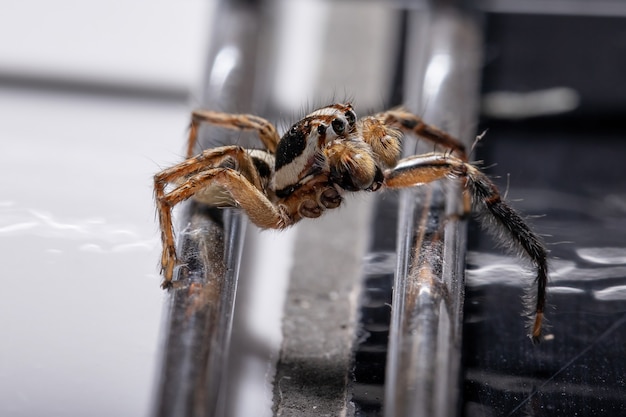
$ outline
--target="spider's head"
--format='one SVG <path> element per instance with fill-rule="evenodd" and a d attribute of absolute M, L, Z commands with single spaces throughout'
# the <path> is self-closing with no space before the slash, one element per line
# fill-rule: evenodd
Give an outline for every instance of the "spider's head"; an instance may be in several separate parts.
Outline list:
<path fill-rule="evenodd" d="M 350 103 L 345 104 L 334 104 L 316 110 L 306 117 L 311 118 L 315 121 L 315 127 L 318 134 L 318 139 L 321 149 L 327 144 L 334 140 L 347 138 L 355 132 L 357 119 L 356 115 Z"/>
<path fill-rule="evenodd" d="M 334 104 L 316 110 L 294 124 L 282 137 L 277 146 L 275 157 L 275 167 L 274 188 L 278 196 L 283 197 L 288 195 L 315 175 L 330 171 L 325 151 L 332 143 L 349 139 L 356 131 L 356 116 L 350 104 Z"/>
<path fill-rule="evenodd" d="M 358 120 L 350 104 L 336 104 L 318 110 L 312 114 L 326 115 L 328 119 L 320 124 L 317 129 L 320 134 L 325 133 L 323 144 L 319 144 L 323 151 L 323 157 L 329 173 L 330 180 L 337 185 L 345 190 L 351 191 L 368 190 L 377 190 L 383 184 L 383 174 L 375 156 L 372 147 L 363 140 L 363 122 Z"/>

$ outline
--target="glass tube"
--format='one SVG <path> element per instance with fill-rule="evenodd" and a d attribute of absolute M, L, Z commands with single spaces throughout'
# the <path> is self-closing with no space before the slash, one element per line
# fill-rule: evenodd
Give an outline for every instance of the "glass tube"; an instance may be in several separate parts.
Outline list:
<path fill-rule="evenodd" d="M 448 416 L 457 414 L 460 383 L 460 357 L 463 301 L 465 245 L 465 222 L 459 220 L 463 205 L 459 184 L 446 181 L 427 186 L 402 191 L 400 198 L 400 217 L 398 231 L 399 259 L 395 277 L 392 318 L 387 365 L 384 412 L 386 417 L 413 416 Z M 432 12 L 414 12 L 410 13 L 406 71 L 405 104 L 410 110 L 422 115 L 427 123 L 438 125 L 465 143 L 468 148 L 473 139 L 478 91 L 478 78 L 481 54 L 480 32 L 476 21 L 456 9 L 435 6 Z M 405 146 L 406 154 L 432 151 L 432 147 L 423 149 L 408 140 Z"/>

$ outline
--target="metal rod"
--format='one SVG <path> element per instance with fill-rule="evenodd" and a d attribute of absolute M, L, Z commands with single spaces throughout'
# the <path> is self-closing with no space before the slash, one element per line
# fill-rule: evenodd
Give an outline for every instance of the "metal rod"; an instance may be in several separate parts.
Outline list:
<path fill-rule="evenodd" d="M 357 304 L 362 282 L 362 259 L 370 240 L 371 211 L 375 194 L 358 193 L 353 196 L 348 193 L 341 209 L 329 211 L 320 218 L 303 220 L 297 227 L 294 249 L 294 259 L 285 306 L 283 324 L 283 341 L 274 382 L 274 411 L 276 416 L 355 416 L 355 398 L 351 381 L 356 333 L 361 334 Z M 288 37 L 295 46 L 279 64 L 289 69 L 288 77 L 283 77 L 282 84 L 289 78 L 312 72 L 308 78 L 302 77 L 296 85 L 288 86 L 289 99 L 295 102 L 288 111 L 308 103 L 326 104 L 330 101 L 352 100 L 359 116 L 365 116 L 389 100 L 387 91 L 393 68 L 393 59 L 397 46 L 398 14 L 387 2 L 296 2 L 285 0 L 278 3 L 284 11 L 294 4 L 309 4 L 307 8 L 297 10 L 280 20 L 296 22 L 301 26 L 291 27 L 281 38 Z M 316 22 L 304 31 L 298 29 L 308 22 Z M 361 385 L 362 398 L 370 388 Z"/>
<path fill-rule="evenodd" d="M 239 211 L 212 209 L 190 201 L 180 212 L 182 231 L 178 233 L 179 244 L 178 252 L 182 262 L 176 273 L 176 285 L 168 292 L 168 308 L 166 318 L 166 332 L 160 379 L 158 383 L 153 415 L 160 417 L 203 416 L 223 416 L 227 372 L 226 368 L 245 225 L 245 220 Z M 211 35 L 212 43 L 208 57 L 207 74 L 201 104 L 204 108 L 235 112 L 252 112 L 254 76 L 256 71 L 257 31 L 260 24 L 255 1 L 223 1 L 218 4 Z M 231 140 L 225 132 L 208 128 L 200 130 L 199 143 L 202 149 L 216 145 L 215 137 L 224 145 Z"/>
<path fill-rule="evenodd" d="M 398 239 L 399 261 L 395 279 L 385 393 L 385 417 L 411 416 L 450 416 L 458 413 L 461 334 L 462 323 L 465 243 L 466 223 L 458 220 L 462 207 L 458 183 L 442 182 L 431 186 L 403 191 L 400 198 L 400 215 Z M 474 135 L 480 59 L 480 31 L 475 20 L 452 8 L 436 8 L 430 12 L 411 12 L 409 19 L 405 104 L 411 110 L 422 115 L 427 122 L 440 126 L 469 145 Z M 415 154 L 418 148 L 416 144 L 407 143 L 406 154 Z"/>

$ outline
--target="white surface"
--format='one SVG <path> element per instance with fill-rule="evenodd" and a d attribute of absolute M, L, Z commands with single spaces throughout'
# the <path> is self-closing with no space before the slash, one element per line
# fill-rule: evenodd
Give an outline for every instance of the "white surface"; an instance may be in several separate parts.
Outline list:
<path fill-rule="evenodd" d="M 209 16 L 214 2 L 206 0 L 161 1 L 135 0 L 83 1 L 79 0 L 3 0 L 0 10 L 0 73 L 11 73 L 23 76 L 41 76 L 70 80 L 119 82 L 124 84 L 131 83 L 142 85 L 163 85 L 184 88 L 199 79 L 204 68 L 205 48 L 207 40 Z"/>
<path fill-rule="evenodd" d="M 157 268 L 159 245 L 152 198 L 151 176 L 159 167 L 158 161 L 178 159 L 170 151 L 172 142 L 181 141 L 188 116 L 187 109 L 158 104 L 79 99 L 54 95 L 18 94 L 2 91 L 0 95 L 2 189 L 0 200 L 0 246 L 3 268 L 0 298 L 0 326 L 3 342 L 0 346 L 0 416 L 20 416 L 143 415 L 147 413 L 157 352 L 162 299 Z"/>
<path fill-rule="evenodd" d="M 0 299 L 0 416 L 140 416 L 148 414 L 156 369 L 163 299 L 158 272 L 159 240 L 152 195 L 152 174 L 181 159 L 190 107 L 184 104 L 118 99 L 12 89 L 0 85 L 0 248 L 2 267 Z M 203 0 L 85 2 L 64 0 L 55 2 L 29 1 L 3 1 L 0 16 L 0 74 L 77 81 L 147 85 L 158 84 L 193 92 L 204 66 L 209 3 Z"/>

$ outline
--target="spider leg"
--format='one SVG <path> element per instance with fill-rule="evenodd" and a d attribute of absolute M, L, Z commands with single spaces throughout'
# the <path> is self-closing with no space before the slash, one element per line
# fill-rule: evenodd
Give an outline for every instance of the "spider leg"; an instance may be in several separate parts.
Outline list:
<path fill-rule="evenodd" d="M 469 192 L 473 200 L 474 206 L 482 214 L 481 218 L 498 239 L 531 261 L 536 271 L 535 285 L 536 289 L 529 298 L 531 302 L 531 314 L 530 335 L 533 341 L 538 341 L 541 331 L 546 299 L 546 289 L 548 277 L 547 258 L 547 252 L 538 236 L 529 228 L 520 216 L 507 204 L 503 201 L 497 188 L 489 178 L 474 166 L 457 157 L 436 153 L 430 153 L 411 157 L 401 160 L 395 168 L 385 172 L 385 185 L 390 188 L 401 188 L 420 185 L 444 178 L 458 178 L 464 181 L 466 188 L 465 192 Z"/>
<path fill-rule="evenodd" d="M 195 146 L 197 141 L 198 129 L 201 123 L 205 123 L 224 128 L 236 130 L 252 130 L 257 132 L 261 141 L 269 152 L 273 154 L 276 150 L 277 144 L 280 138 L 273 124 L 265 119 L 258 116 L 247 114 L 232 114 L 208 110 L 197 110 L 192 112 L 192 116 L 188 141 L 187 152 L 187 158 L 191 157 L 194 153 Z"/>
<path fill-rule="evenodd" d="M 227 194 L 231 206 L 242 208 L 253 223 L 262 228 L 282 229 L 292 224 L 292 220 L 281 207 L 275 206 L 261 190 L 260 190 L 241 173 L 231 168 L 217 167 L 211 167 L 183 178 L 173 190 L 165 192 L 163 186 L 159 184 L 156 192 L 157 208 L 161 229 L 161 236 L 163 243 L 163 250 L 161 264 L 165 280 L 162 286 L 167 287 L 172 279 L 174 268 L 177 262 L 175 247 L 171 212 L 174 206 L 187 199 L 193 197 L 202 202 L 215 205 L 216 201 L 216 193 L 214 189 L 218 188 L 221 195 Z"/>
<path fill-rule="evenodd" d="M 190 197 L 194 196 L 198 201 L 206 203 L 214 203 L 204 191 L 211 186 L 219 186 L 232 198 L 233 206 L 241 208 L 245 211 L 248 218 L 256 225 L 264 229 L 282 229 L 290 225 L 291 221 L 281 209 L 273 204 L 265 194 L 257 188 L 239 172 L 231 168 L 215 167 L 200 172 L 188 178 L 174 189 L 164 194 L 159 200 L 161 205 L 172 207 Z"/>
<path fill-rule="evenodd" d="M 464 144 L 454 137 L 442 130 L 434 126 L 425 123 L 420 117 L 401 108 L 396 108 L 374 115 L 386 125 L 400 130 L 404 133 L 410 133 L 427 140 L 435 145 L 451 151 L 459 158 L 464 161 L 467 161 L 466 148 Z"/>
<path fill-rule="evenodd" d="M 176 262 L 175 242 L 171 212 L 172 207 L 179 202 L 194 195 L 200 201 L 215 206 L 233 206 L 237 204 L 232 195 L 226 192 L 219 181 L 204 180 L 202 174 L 210 170 L 225 169 L 219 165 L 234 162 L 238 175 L 245 179 L 244 187 L 247 191 L 251 188 L 261 195 L 269 181 L 269 173 L 262 174 L 258 169 L 253 157 L 243 148 L 236 146 L 227 146 L 204 151 L 198 155 L 182 162 L 155 175 L 154 180 L 154 190 L 160 226 L 163 249 L 161 260 L 161 267 L 164 273 L 165 279 L 164 286 L 170 282 Z M 167 185 L 176 185 L 172 191 L 166 192 Z M 181 196 L 179 201 L 175 199 L 176 195 Z"/>
<path fill-rule="evenodd" d="M 269 178 L 261 178 L 258 170 L 250 154 L 243 147 L 232 145 L 205 150 L 201 153 L 193 157 L 187 159 L 170 168 L 164 170 L 154 176 L 155 187 L 155 191 L 157 198 L 162 194 L 166 185 L 178 182 L 183 178 L 193 174 L 209 167 L 215 167 L 226 162 L 229 157 L 232 160 L 239 171 L 259 189 L 263 189 L 262 180 L 269 181 Z"/>
<path fill-rule="evenodd" d="M 392 126 L 386 125 L 383 120 L 372 116 L 368 116 L 359 120 L 357 124 L 358 129 L 364 142 L 370 146 L 374 154 L 386 168 L 391 168 L 396 164 L 401 154 L 401 138 L 402 134 L 400 130 Z"/>

